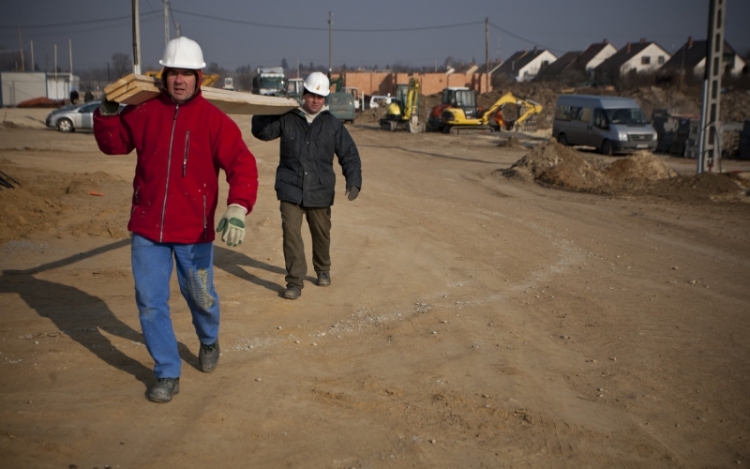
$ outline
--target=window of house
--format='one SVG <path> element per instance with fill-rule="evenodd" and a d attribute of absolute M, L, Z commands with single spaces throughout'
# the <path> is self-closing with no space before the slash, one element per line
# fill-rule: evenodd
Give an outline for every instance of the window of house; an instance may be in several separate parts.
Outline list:
<path fill-rule="evenodd" d="M 665 57 L 663 56 L 658 56 L 658 64 L 660 64 L 660 65 L 665 63 Z"/>
<path fill-rule="evenodd" d="M 650 63 L 650 56 L 642 56 L 641 59 L 641 64 L 644 65 L 649 65 Z"/>

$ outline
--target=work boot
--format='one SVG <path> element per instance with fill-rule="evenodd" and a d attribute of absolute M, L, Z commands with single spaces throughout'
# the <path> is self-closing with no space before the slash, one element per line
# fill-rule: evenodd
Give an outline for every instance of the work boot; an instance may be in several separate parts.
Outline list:
<path fill-rule="evenodd" d="M 179 393 L 179 378 L 159 378 L 156 383 L 150 389 L 148 393 L 148 399 L 154 402 L 161 403 L 166 403 L 171 401 L 173 395 Z"/>
<path fill-rule="evenodd" d="M 329 286 L 331 285 L 331 281 L 330 274 L 329 272 L 319 272 L 317 275 L 317 285 L 320 286 Z"/>
<path fill-rule="evenodd" d="M 202 371 L 208 373 L 212 372 L 216 368 L 220 355 L 220 350 L 218 342 L 217 340 L 213 345 L 207 345 L 201 344 L 199 354 L 199 363 Z"/>
<path fill-rule="evenodd" d="M 300 297 L 301 295 L 301 288 L 298 287 L 290 284 L 288 284 L 286 289 L 283 294 L 284 298 L 294 300 Z"/>

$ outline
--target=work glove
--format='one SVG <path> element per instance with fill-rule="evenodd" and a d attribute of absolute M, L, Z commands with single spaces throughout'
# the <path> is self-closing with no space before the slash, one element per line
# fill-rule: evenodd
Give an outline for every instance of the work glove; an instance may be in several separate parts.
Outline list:
<path fill-rule="evenodd" d="M 108 116 L 117 115 L 119 112 L 119 103 L 112 101 L 107 100 L 106 96 L 104 96 L 101 101 L 99 108 L 102 115 Z"/>
<path fill-rule="evenodd" d="M 245 233 L 245 225 L 244 220 L 247 213 L 246 209 L 240 205 L 236 204 L 230 204 L 218 224 L 216 231 L 221 233 L 221 240 L 226 242 L 230 246 L 236 246 L 242 243 Z"/>
<path fill-rule="evenodd" d="M 347 187 L 345 195 L 347 196 L 350 201 L 352 201 L 356 199 L 358 195 L 360 189 L 354 186 L 350 186 L 352 187 Z"/>

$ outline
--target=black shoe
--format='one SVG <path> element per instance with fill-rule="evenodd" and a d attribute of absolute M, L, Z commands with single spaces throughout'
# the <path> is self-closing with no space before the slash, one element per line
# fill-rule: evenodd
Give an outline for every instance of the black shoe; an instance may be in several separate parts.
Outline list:
<path fill-rule="evenodd" d="M 154 402 L 162 403 L 166 403 L 171 401 L 174 394 L 179 393 L 179 378 L 160 378 L 150 389 L 148 393 L 148 399 Z"/>
<path fill-rule="evenodd" d="M 207 373 L 211 372 L 216 368 L 220 355 L 220 350 L 218 340 L 213 345 L 207 345 L 201 344 L 199 354 L 199 363 L 202 371 Z"/>
<path fill-rule="evenodd" d="M 328 272 L 320 272 L 317 276 L 317 285 L 320 286 L 330 286 L 331 284 L 331 280 L 330 273 Z"/>
<path fill-rule="evenodd" d="M 301 288 L 298 287 L 293 285 L 287 285 L 287 287 L 283 294 L 284 298 L 294 300 L 300 297 L 301 295 Z"/>

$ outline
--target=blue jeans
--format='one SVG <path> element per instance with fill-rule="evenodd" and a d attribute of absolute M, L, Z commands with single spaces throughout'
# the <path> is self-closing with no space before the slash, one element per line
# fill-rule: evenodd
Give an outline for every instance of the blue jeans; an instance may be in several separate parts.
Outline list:
<path fill-rule="evenodd" d="M 141 236 L 133 234 L 131 246 L 131 262 L 135 282 L 136 298 L 142 330 L 147 348 L 155 362 L 155 373 L 157 378 L 175 378 L 181 376 L 181 361 L 170 315 L 169 303 L 170 293 L 170 280 L 174 264 L 176 263 L 178 280 L 181 292 L 191 311 L 192 321 L 201 344 L 210 345 L 216 342 L 218 338 L 220 313 L 219 299 L 213 285 L 213 243 L 185 244 L 155 242 Z"/>

